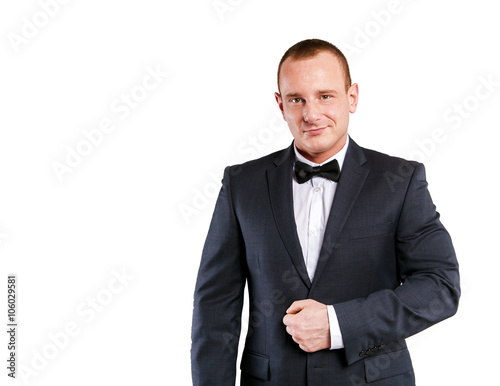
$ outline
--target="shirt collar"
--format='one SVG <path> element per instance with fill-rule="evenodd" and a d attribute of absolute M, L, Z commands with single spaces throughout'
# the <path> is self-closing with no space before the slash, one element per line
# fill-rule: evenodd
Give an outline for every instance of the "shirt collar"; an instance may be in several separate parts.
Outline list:
<path fill-rule="evenodd" d="M 320 166 L 333 160 L 336 159 L 339 165 L 339 169 L 341 170 L 349 143 L 349 136 L 347 136 L 346 142 L 344 146 L 341 150 L 331 157 L 320 164 L 315 163 L 307 159 L 299 153 L 294 142 L 294 149 L 296 157 L 296 160 L 300 161 L 307 164 L 311 166 Z"/>

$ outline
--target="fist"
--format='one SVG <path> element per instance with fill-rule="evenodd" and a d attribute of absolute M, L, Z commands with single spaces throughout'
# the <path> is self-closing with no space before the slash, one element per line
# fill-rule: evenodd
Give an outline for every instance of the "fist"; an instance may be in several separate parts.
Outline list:
<path fill-rule="evenodd" d="M 325 349 L 330 348 L 330 328 L 329 324 L 327 306 L 312 299 L 306 299 L 293 302 L 287 310 L 283 320 L 287 332 L 303 351 L 308 352 L 313 352 Z"/>

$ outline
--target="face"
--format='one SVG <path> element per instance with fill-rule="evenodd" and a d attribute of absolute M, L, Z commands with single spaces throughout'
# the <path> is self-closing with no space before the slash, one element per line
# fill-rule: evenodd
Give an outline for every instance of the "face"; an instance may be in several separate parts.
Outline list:
<path fill-rule="evenodd" d="M 358 87 L 355 83 L 346 91 L 344 75 L 341 65 L 335 56 L 328 52 L 321 52 L 312 58 L 296 60 L 288 57 L 282 65 L 279 77 L 280 93 L 275 94 L 276 100 L 294 138 L 296 147 L 301 154 L 313 162 L 321 163 L 336 154 L 346 144 L 349 119 L 349 114 L 356 111 L 358 99 Z"/>

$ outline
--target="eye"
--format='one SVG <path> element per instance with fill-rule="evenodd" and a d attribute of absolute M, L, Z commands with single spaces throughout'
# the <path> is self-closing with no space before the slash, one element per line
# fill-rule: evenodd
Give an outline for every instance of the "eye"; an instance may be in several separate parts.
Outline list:
<path fill-rule="evenodd" d="M 291 102 L 292 103 L 297 104 L 295 103 L 299 103 L 303 100 L 300 98 L 294 98 L 290 100 Z"/>
<path fill-rule="evenodd" d="M 331 99 L 331 96 L 329 95 L 323 95 L 320 97 L 322 100 L 326 100 Z"/>

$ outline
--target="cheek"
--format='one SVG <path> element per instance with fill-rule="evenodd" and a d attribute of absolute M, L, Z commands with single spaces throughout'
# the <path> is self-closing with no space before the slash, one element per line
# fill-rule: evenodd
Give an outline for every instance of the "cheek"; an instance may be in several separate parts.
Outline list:
<path fill-rule="evenodd" d="M 327 106 L 329 107 L 324 110 L 324 115 L 328 117 L 329 119 L 334 120 L 334 121 L 338 119 L 339 115 L 338 112 L 341 111 L 340 108 L 340 106 L 336 105 L 334 106 Z"/>
<path fill-rule="evenodd" d="M 285 114 L 284 113 L 284 118 L 288 125 L 291 125 L 295 127 L 301 126 L 300 125 L 302 121 L 301 115 L 296 113 L 297 112 L 289 112 Z"/>

